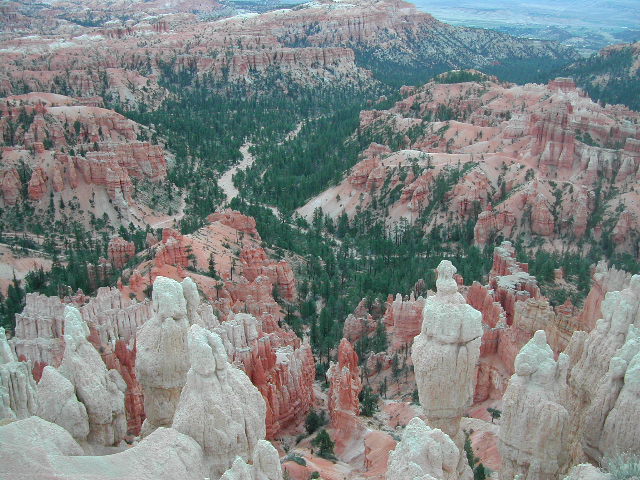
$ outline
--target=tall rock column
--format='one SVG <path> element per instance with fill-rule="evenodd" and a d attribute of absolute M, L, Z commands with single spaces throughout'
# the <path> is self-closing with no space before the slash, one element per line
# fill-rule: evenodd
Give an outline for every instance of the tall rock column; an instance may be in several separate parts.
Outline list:
<path fill-rule="evenodd" d="M 362 382 L 360 376 L 360 369 L 358 365 L 358 356 L 348 339 L 343 338 L 340 343 L 338 351 L 338 363 L 332 362 L 326 376 L 330 383 L 328 401 L 329 413 L 332 427 L 336 430 L 336 450 L 339 455 L 343 454 L 351 437 L 359 430 L 356 416 L 360 413 L 359 396 L 362 389 Z"/>
<path fill-rule="evenodd" d="M 189 326 L 189 320 L 187 314 L 187 302 L 185 298 L 182 285 L 176 281 L 165 277 L 158 276 L 153 285 L 152 299 L 153 317 L 137 329 L 137 338 L 136 375 L 143 389 L 146 418 L 142 428 L 142 435 L 146 436 L 160 426 L 169 427 L 172 423 L 174 414 L 186 376 L 189 366 L 186 337 Z"/>
<path fill-rule="evenodd" d="M 457 270 L 449 261 L 443 260 L 437 268 L 437 294 L 427 298 L 423 312 L 423 321 L 421 333 L 415 338 L 412 349 L 412 358 L 420 401 L 430 427 L 440 429 L 454 441 L 458 449 L 462 452 L 464 440 L 460 427 L 460 420 L 466 409 L 471 406 L 476 384 L 482 333 L 482 313 L 468 305 L 459 291 L 457 283 L 453 277 Z M 464 453 L 458 460 L 458 475 L 467 478 L 472 475 Z"/>
<path fill-rule="evenodd" d="M 35 413 L 38 406 L 36 390 L 36 385 L 31 373 L 30 366 L 27 362 L 19 362 L 16 356 L 10 347 L 7 341 L 4 328 L 0 328 L 0 418 L 20 419 L 28 417 Z"/>
<path fill-rule="evenodd" d="M 449 261 L 443 260 L 438 267 L 437 294 L 427 298 L 423 312 L 422 332 L 413 340 L 412 357 L 420 401 L 431 427 L 439 428 L 453 438 L 459 435 L 460 420 L 466 409 L 471 406 L 477 375 L 477 365 L 479 360 L 482 331 L 482 314 L 466 303 L 464 297 L 459 293 L 457 284 L 453 277 L 457 270 Z"/>
<path fill-rule="evenodd" d="M 204 453 L 205 471 L 209 473 L 210 478 L 218 478 L 232 465 L 237 456 L 246 461 L 253 457 L 259 440 L 264 439 L 266 432 L 265 420 L 266 414 L 266 404 L 258 389 L 253 385 L 245 373 L 228 363 L 224 346 L 220 337 L 198 325 L 192 325 L 188 333 L 188 348 L 191 365 L 174 417 L 173 428 L 195 439 L 202 446 Z"/>
<path fill-rule="evenodd" d="M 87 339 L 90 332 L 78 309 L 69 305 L 65 309 L 65 350 L 63 359 L 58 371 L 68 379 L 75 389 L 78 400 L 84 404 L 88 418 L 89 428 L 87 439 L 90 443 L 106 445 L 116 445 L 124 438 L 127 428 L 124 400 L 125 382 L 117 371 L 107 369 L 99 353 Z"/>
<path fill-rule="evenodd" d="M 563 472 L 569 459 L 568 442 L 568 412 L 560 403 L 567 387 L 566 378 L 568 369 L 569 359 L 567 355 L 561 353 L 556 363 L 552 349 L 547 344 L 545 331 L 539 330 L 522 349 L 515 359 L 515 373 L 511 378 L 503 399 L 499 447 L 503 462 L 500 479 L 511 480 L 517 475 L 521 475 L 522 480 L 557 480 L 559 475 Z"/>

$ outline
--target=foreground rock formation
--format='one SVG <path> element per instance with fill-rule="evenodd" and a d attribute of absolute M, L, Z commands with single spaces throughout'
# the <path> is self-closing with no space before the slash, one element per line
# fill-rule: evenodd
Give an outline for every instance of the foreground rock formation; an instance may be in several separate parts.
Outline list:
<path fill-rule="evenodd" d="M 159 276 L 154 283 L 153 294 L 153 317 L 142 326 L 137 336 L 138 352 L 136 358 L 136 373 L 144 392 L 144 407 L 146 418 L 142 428 L 143 435 L 147 435 L 158 427 L 171 425 L 180 394 L 185 383 L 189 365 L 187 345 L 187 333 L 190 323 L 187 314 L 187 304 L 181 283 Z"/>
<path fill-rule="evenodd" d="M 134 447 L 120 453 L 99 457 L 83 456 L 84 452 L 73 437 L 81 441 L 86 437 L 90 444 L 113 444 L 125 427 L 124 414 L 124 395 L 118 388 L 116 370 L 107 371 L 99 355 L 86 339 L 90 331 L 75 307 L 67 307 L 65 313 L 65 352 L 59 373 L 49 366 L 44 369 L 38 391 L 46 405 L 38 412 L 62 425 L 56 425 L 38 417 L 31 417 L 0 428 L 0 446 L 12 459 L 2 464 L 0 474 L 11 474 L 11 478 L 74 478 L 78 475 L 90 475 L 95 478 L 188 479 L 214 478 L 258 480 L 282 480 L 282 472 L 275 447 L 264 441 L 266 407 L 262 396 L 244 372 L 229 364 L 222 338 L 194 322 L 188 330 L 188 362 L 190 366 L 184 386 L 178 393 L 178 400 L 171 428 L 158 427 Z M 185 319 L 188 311 L 194 319 L 191 301 L 198 298 L 193 284 L 186 280 L 184 287 L 173 280 L 158 278 L 154 290 L 154 311 L 165 323 Z M 166 358 L 176 353 L 174 342 L 155 342 L 158 357 L 150 356 L 146 364 L 151 365 L 161 357 Z M 155 401 L 154 408 L 172 396 L 151 394 Z M 151 352 L 141 348 L 142 358 Z M 165 330 L 170 333 L 176 329 L 166 326 Z M 198 322 L 208 321 L 198 314 Z M 154 326 L 153 318 L 146 325 Z M 158 335 L 162 339 L 167 340 L 171 337 Z M 74 388 L 80 402 L 75 399 Z"/>
<path fill-rule="evenodd" d="M 402 439 L 390 454 L 389 458 L 387 480 L 409 480 L 420 479 L 455 480 L 459 478 L 457 470 L 460 453 L 453 441 L 442 430 L 430 428 L 421 418 L 415 417 L 409 423 L 404 430 Z"/>
<path fill-rule="evenodd" d="M 126 385 L 119 373 L 115 370 L 108 370 L 97 351 L 87 340 L 90 332 L 79 311 L 74 307 L 65 307 L 65 351 L 59 371 L 73 386 L 79 401 L 85 406 L 88 418 L 89 428 L 87 439 L 90 443 L 102 445 L 116 445 L 124 438 L 127 428 L 124 399 L 124 393 Z"/>
<path fill-rule="evenodd" d="M 413 361 L 420 401 L 430 426 L 441 430 L 454 440 L 459 449 L 464 441 L 460 429 L 460 420 L 465 411 L 472 403 L 476 380 L 482 333 L 481 313 L 468 305 L 458 290 L 458 286 L 453 276 L 457 271 L 450 261 L 445 260 L 437 267 L 437 294 L 427 298 L 424 309 L 422 331 L 414 340 L 411 356 Z M 466 476 L 471 474 L 463 454 L 458 464 L 458 474 Z"/>
<path fill-rule="evenodd" d="M 569 357 L 562 353 L 556 363 L 553 352 L 547 343 L 544 331 L 538 331 L 516 357 L 515 372 L 510 381 L 503 399 L 499 447 L 503 460 L 500 479 L 513 479 L 517 474 L 532 480 L 556 479 L 565 469 L 569 459 L 568 448 L 568 433 L 569 413 L 561 402 L 567 386 L 566 379 L 569 363 Z"/>
<path fill-rule="evenodd" d="M 99 351 L 106 368 L 117 370 L 127 385 L 125 400 L 129 433 L 138 434 L 144 419 L 144 410 L 142 398 L 142 391 L 135 374 L 135 363 L 136 355 L 135 340 L 137 328 L 151 317 L 151 305 L 149 301 L 139 302 L 125 297 L 116 289 L 100 288 L 95 297 L 88 299 L 82 294 L 75 297 L 63 299 L 36 294 L 27 294 L 25 307 L 22 313 L 17 315 L 15 336 L 11 340 L 11 345 L 19 357 L 32 362 L 34 377 L 39 380 L 45 367 L 49 365 L 58 368 L 62 361 L 65 348 L 63 329 L 66 305 L 76 306 L 89 328 L 90 334 L 87 340 Z"/>
<path fill-rule="evenodd" d="M 596 322 L 596 327 L 590 333 L 582 332 L 575 333 L 567 349 L 572 365 L 568 380 L 569 392 L 567 407 L 571 415 L 570 429 L 572 457 L 575 463 L 588 459 L 600 463 L 604 457 L 620 452 L 640 453 L 640 445 L 637 440 L 638 422 L 637 415 L 630 413 L 636 411 L 640 405 L 638 394 L 638 366 L 640 362 L 640 329 L 638 323 L 638 310 L 640 302 L 640 276 L 634 275 L 631 279 L 628 287 L 620 291 L 608 292 L 601 306 L 603 317 Z"/>
<path fill-rule="evenodd" d="M 35 413 L 38 407 L 38 402 L 35 383 L 31 375 L 29 365 L 25 362 L 19 362 L 15 354 L 11 349 L 7 341 L 4 328 L 0 328 L 0 419 L 4 418 L 15 419 L 23 419 Z"/>
<path fill-rule="evenodd" d="M 465 410 L 471 405 L 476 381 L 476 366 L 480 353 L 480 341 L 482 335 L 481 314 L 465 302 L 453 277 L 456 270 L 450 262 L 445 260 L 438 267 L 437 292 L 435 296 L 428 297 L 424 307 L 422 331 L 414 340 L 412 355 L 420 399 L 431 427 L 440 428 L 452 437 L 456 437 L 459 432 L 459 421 Z"/>
<path fill-rule="evenodd" d="M 173 428 L 195 439 L 203 447 L 205 469 L 211 478 L 219 477 L 230 467 L 237 456 L 247 460 L 253 457 L 259 440 L 265 437 L 265 424 L 266 406 L 263 398 L 244 372 L 232 366 L 227 362 L 226 353 L 220 337 L 197 325 L 191 325 L 188 335 L 188 351 L 191 365 L 173 418 Z"/>

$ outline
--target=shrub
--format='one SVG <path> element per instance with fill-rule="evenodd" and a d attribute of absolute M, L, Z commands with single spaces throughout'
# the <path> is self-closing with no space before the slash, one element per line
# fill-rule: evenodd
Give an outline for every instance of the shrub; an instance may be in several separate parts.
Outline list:
<path fill-rule="evenodd" d="M 612 476 L 612 480 L 624 480 L 634 478 L 632 477 L 640 478 L 640 455 L 629 453 L 620 453 L 622 454 L 617 454 L 610 457 L 605 457 L 603 461 L 604 466 Z"/>
<path fill-rule="evenodd" d="M 329 435 L 326 430 L 322 429 L 318 434 L 312 441 L 312 445 L 318 447 L 318 455 L 323 458 L 328 459 L 334 459 L 335 457 L 333 449 L 334 449 L 334 443 Z"/>

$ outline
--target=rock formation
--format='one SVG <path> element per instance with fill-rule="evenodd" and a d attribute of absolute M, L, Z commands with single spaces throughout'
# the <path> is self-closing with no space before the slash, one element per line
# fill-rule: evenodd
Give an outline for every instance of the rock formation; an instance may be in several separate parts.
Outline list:
<path fill-rule="evenodd" d="M 389 455 L 388 470 L 386 477 L 389 480 L 455 480 L 459 478 L 457 470 L 460 453 L 458 448 L 448 435 L 438 429 L 432 428 L 419 418 L 415 417 L 409 423 L 403 433 L 402 439 Z"/>
<path fill-rule="evenodd" d="M 456 271 L 451 262 L 445 260 L 438 265 L 437 294 L 427 298 L 424 309 L 422 331 L 415 339 L 412 350 L 412 356 L 420 400 L 430 425 L 441 430 L 454 438 L 458 436 L 460 418 L 472 402 L 476 379 L 482 332 L 481 313 L 466 303 L 453 277 Z"/>
<path fill-rule="evenodd" d="M 78 400 L 84 404 L 88 416 L 89 428 L 87 439 L 90 443 L 102 445 L 116 445 L 124 438 L 127 428 L 124 401 L 124 393 L 126 385 L 119 373 L 115 370 L 108 370 L 99 354 L 87 339 L 90 331 L 77 308 L 69 306 L 65 310 L 65 331 L 64 336 L 65 350 L 62 362 L 59 368 L 60 373 L 69 380 L 75 389 Z"/>
<path fill-rule="evenodd" d="M 283 478 L 282 473 L 282 469 L 277 451 L 268 441 L 263 440 L 259 440 L 254 451 L 252 465 L 248 465 L 242 458 L 237 457 L 230 468 L 220 478 L 220 480 L 280 480 Z"/>
<path fill-rule="evenodd" d="M 116 236 L 109 241 L 108 250 L 108 257 L 110 261 L 116 269 L 121 269 L 135 254 L 135 243 L 126 241 L 122 237 Z"/>
<path fill-rule="evenodd" d="M 266 405 L 260 393 L 251 383 L 246 374 L 228 363 L 225 349 L 219 336 L 197 325 L 192 325 L 188 334 L 188 349 L 191 366 L 176 409 L 173 421 L 173 428 L 195 439 L 203 447 L 205 468 L 211 478 L 216 478 L 224 473 L 238 456 L 246 460 L 252 458 L 258 441 L 264 438 L 266 432 L 265 427 Z"/>
<path fill-rule="evenodd" d="M 129 432 L 138 435 L 144 416 L 141 388 L 136 378 L 134 366 L 136 353 L 135 344 L 136 329 L 151 316 L 151 306 L 148 301 L 138 302 L 125 297 L 116 288 L 99 288 L 96 296 L 89 299 L 80 292 L 74 297 L 68 297 L 62 300 L 57 297 L 48 297 L 38 294 L 27 294 L 25 307 L 22 313 L 16 315 L 16 335 L 11 340 L 11 344 L 21 359 L 25 358 L 34 363 L 33 374 L 38 381 L 46 364 L 59 368 L 64 352 L 63 328 L 65 305 L 76 305 L 91 332 L 88 339 L 100 353 L 107 368 L 117 370 L 127 385 L 125 400 Z"/>
<path fill-rule="evenodd" d="M 422 313 L 425 302 L 424 298 L 420 296 L 416 299 L 412 293 L 409 298 L 403 299 L 401 294 L 397 294 L 395 298 L 385 311 L 384 322 L 388 327 L 393 327 L 391 333 L 392 342 L 391 347 L 392 350 L 398 350 L 404 346 L 412 344 L 414 337 L 420 333 L 422 322 Z"/>
<path fill-rule="evenodd" d="M 499 447 L 503 462 L 500 478 L 511 479 L 518 475 L 522 475 L 524 479 L 537 480 L 548 480 L 557 479 L 559 474 L 563 472 L 569 459 L 568 444 L 568 431 L 569 413 L 560 402 L 566 389 L 566 377 L 570 360 L 566 354 L 560 354 L 558 361 L 554 360 L 553 350 L 547 345 L 545 332 L 541 330 L 536 332 L 533 338 L 525 345 L 516 358 L 515 367 L 516 372 L 512 377 L 503 398 Z"/>
<path fill-rule="evenodd" d="M 152 297 L 153 317 L 140 327 L 137 336 L 136 374 L 144 393 L 144 409 L 146 416 L 142 429 L 143 435 L 147 435 L 160 426 L 171 426 L 176 408 L 189 366 L 186 338 L 190 320 L 187 316 L 187 302 L 185 298 L 182 285 L 174 280 L 163 277 L 157 277 L 154 283 Z"/>
<path fill-rule="evenodd" d="M 573 461 L 580 461 L 586 458 L 600 463 L 606 455 L 622 452 L 640 453 L 640 446 L 637 441 L 637 416 L 628 412 L 636 411 L 640 403 L 638 395 L 638 366 L 640 359 L 640 329 L 638 325 L 638 310 L 640 303 L 640 276 L 634 275 L 626 289 L 607 293 L 601 307 L 603 318 L 597 321 L 595 329 L 590 332 L 577 332 L 572 338 L 567 349 L 573 364 L 569 377 L 569 393 L 567 407 L 571 414 L 571 436 Z"/>
<path fill-rule="evenodd" d="M 19 362 L 7 341 L 4 328 L 0 328 L 0 419 L 6 418 L 13 419 L 23 419 L 35 413 L 38 407 L 38 401 L 35 383 L 31 374 L 29 364 L 25 362 Z"/>
<path fill-rule="evenodd" d="M 66 430 L 59 426 L 35 416 L 0 427 L 0 448 L 3 453 L 3 461 L 0 467 L 0 475 L 10 473 L 12 478 L 19 480 L 44 480 L 52 478 L 68 479 L 93 478 L 97 480 L 114 478 L 148 480 L 173 480 L 177 478 L 189 480 L 202 480 L 205 476 L 202 466 L 202 450 L 195 440 L 172 429 L 160 428 L 132 448 L 111 455 L 97 456 L 84 456 L 82 448 L 77 444 Z"/>
<path fill-rule="evenodd" d="M 329 382 L 328 405 L 331 424 L 336 433 L 336 450 L 338 454 L 342 454 L 351 436 L 358 428 L 356 418 L 360 411 L 359 396 L 362 389 L 362 384 L 357 354 L 348 340 L 343 338 L 340 343 L 338 350 L 338 363 L 331 362 L 327 375 Z"/>
<path fill-rule="evenodd" d="M 84 404 L 77 400 L 74 385 L 54 368 L 47 365 L 43 370 L 37 389 L 39 405 L 36 415 L 50 422 L 60 426 L 70 433 L 75 440 L 81 443 L 86 441 L 89 431 L 89 422 L 86 408 Z"/>
<path fill-rule="evenodd" d="M 436 295 L 428 297 L 424 305 L 422 331 L 414 340 L 411 356 L 413 361 L 420 401 L 430 426 L 434 428 L 438 428 L 451 437 L 460 450 L 464 441 L 460 427 L 460 420 L 466 409 L 472 404 L 477 376 L 477 366 L 480 355 L 482 331 L 481 313 L 466 303 L 463 296 L 458 292 L 458 286 L 453 276 L 457 271 L 450 261 L 443 260 L 437 268 Z M 465 458 L 461 454 L 457 469 L 459 476 L 468 477 L 471 473 Z"/>

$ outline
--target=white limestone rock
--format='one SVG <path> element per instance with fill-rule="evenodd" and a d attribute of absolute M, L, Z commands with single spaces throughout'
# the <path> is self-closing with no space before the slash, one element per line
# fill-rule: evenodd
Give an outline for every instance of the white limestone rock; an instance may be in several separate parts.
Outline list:
<path fill-rule="evenodd" d="M 500 478 L 510 480 L 519 474 L 523 480 L 555 480 L 564 470 L 569 459 L 568 446 L 568 412 L 560 402 L 566 390 L 566 377 L 569 359 L 565 354 L 561 354 L 556 362 L 551 348 L 547 345 L 545 332 L 540 329 L 522 349 L 515 360 L 515 373 L 511 378 L 503 399 L 499 447 L 503 462 Z"/>
<path fill-rule="evenodd" d="M 87 439 L 89 443 L 104 445 L 116 445 L 124 438 L 127 428 L 124 400 L 124 390 L 126 386 L 117 371 L 108 371 L 100 355 L 87 339 L 89 332 L 88 327 L 77 308 L 68 305 L 65 310 L 65 352 L 59 371 L 74 387 L 78 400 L 84 404 L 89 419 L 89 432 Z"/>
<path fill-rule="evenodd" d="M 420 401 L 430 425 L 441 429 L 454 439 L 459 433 L 460 419 L 466 409 L 471 405 L 477 377 L 477 364 L 479 359 L 482 330 L 482 314 L 467 303 L 458 291 L 457 284 L 453 277 L 456 270 L 451 262 L 445 260 L 438 265 L 437 294 L 427 298 L 423 312 L 422 332 L 413 340 L 412 357 Z"/>
<path fill-rule="evenodd" d="M 596 322 L 596 328 L 587 334 L 583 332 L 575 332 L 566 350 L 574 363 L 569 375 L 569 393 L 566 405 L 571 414 L 570 437 L 573 462 L 588 459 L 600 463 L 605 456 L 626 451 L 640 453 L 640 444 L 637 433 L 639 428 L 637 412 L 640 408 L 640 390 L 637 386 L 640 348 L 640 276 L 634 275 L 624 290 L 608 292 L 600 307 L 604 317 Z"/>
<path fill-rule="evenodd" d="M 592 465 L 593 464 L 580 464 L 575 466 L 570 470 L 568 475 L 563 480 L 611 480 L 611 474 L 604 472 L 598 468 Z"/>
<path fill-rule="evenodd" d="M 61 426 L 71 434 L 76 441 L 81 442 L 86 441 L 89 431 L 89 424 L 88 415 L 85 406 L 77 399 L 74 387 L 71 382 L 51 366 L 46 366 L 43 371 L 42 376 L 37 386 L 39 405 L 36 414 L 43 419 Z"/>
<path fill-rule="evenodd" d="M 66 430 L 59 426 L 36 417 L 15 422 L 0 428 L 0 449 L 3 453 L 3 460 L 0 464 L 0 478 L 10 478 L 14 480 L 48 480 L 52 478 L 70 480 L 116 480 L 202 480 L 205 476 L 202 467 L 202 450 L 195 440 L 172 429 L 159 428 L 136 446 L 116 454 L 101 456 L 84 456 L 82 448 L 77 444 Z"/>
<path fill-rule="evenodd" d="M 29 417 L 36 411 L 38 406 L 36 390 L 36 385 L 31 372 L 31 365 L 26 362 L 19 362 L 10 347 L 7 341 L 4 328 L 0 328 L 0 419 L 4 418 L 13 419 L 17 418 L 22 419 Z"/>
<path fill-rule="evenodd" d="M 220 480 L 282 480 L 283 476 L 279 457 L 277 451 L 270 442 L 263 440 L 259 440 L 254 451 L 253 460 L 253 464 L 249 465 L 240 457 L 236 457 L 232 465 L 220 478 Z"/>
<path fill-rule="evenodd" d="M 457 468 L 460 453 L 457 447 L 447 434 L 438 429 L 433 429 L 427 425 L 420 418 L 415 417 L 408 424 L 399 443 L 394 450 L 390 452 L 386 480 L 458 480 Z"/>
<path fill-rule="evenodd" d="M 268 441 L 264 440 L 259 440 L 254 450 L 253 459 L 254 476 L 255 480 L 282 480 L 283 474 L 279 456 L 277 451 L 273 445 Z"/>
<path fill-rule="evenodd" d="M 205 470 L 211 478 L 217 478 L 229 469 L 237 456 L 246 461 L 253 456 L 258 441 L 265 438 L 265 425 L 266 407 L 263 397 L 249 379 L 245 373 L 228 363 L 225 349 L 219 336 L 197 325 L 192 325 L 188 331 L 188 349 L 191 364 L 175 415 L 173 423 L 173 428 L 193 438 L 202 446 L 204 453 Z"/>
<path fill-rule="evenodd" d="M 182 285 L 174 280 L 158 276 L 153 285 L 152 301 L 153 317 L 137 330 L 136 376 L 143 389 L 146 419 L 142 428 L 142 434 L 147 435 L 160 426 L 171 426 L 174 414 L 189 367 L 186 339 L 189 322 L 187 314 L 187 304 Z"/>

